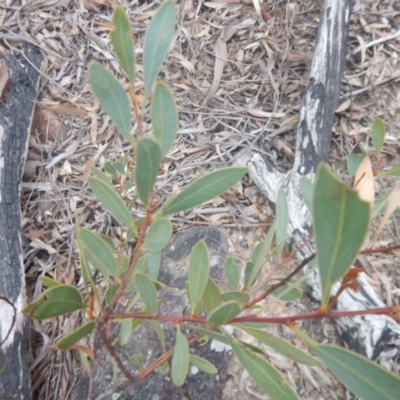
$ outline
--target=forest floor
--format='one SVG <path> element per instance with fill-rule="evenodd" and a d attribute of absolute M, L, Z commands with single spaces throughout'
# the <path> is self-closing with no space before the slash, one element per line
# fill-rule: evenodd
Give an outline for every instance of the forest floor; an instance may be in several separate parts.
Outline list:
<path fill-rule="evenodd" d="M 165 198 L 206 172 L 230 165 L 241 150 L 257 146 L 262 139 L 272 150 L 282 168 L 289 169 L 292 163 L 299 109 L 308 80 L 318 26 L 320 3 L 312 0 L 296 1 L 222 0 L 215 2 L 180 0 L 178 10 L 176 41 L 160 74 L 172 90 L 178 104 L 180 127 L 177 141 L 165 160 L 157 186 L 160 198 Z M 66 284 L 79 283 L 80 269 L 74 233 L 74 221 L 99 233 L 118 235 L 118 229 L 87 188 L 91 165 L 102 169 L 106 161 L 115 161 L 130 149 L 90 91 L 87 70 L 90 60 L 97 60 L 124 81 L 125 77 L 114 56 L 109 38 L 113 0 L 5 0 L 0 6 L 0 54 L 20 52 L 26 42 L 37 44 L 45 57 L 45 65 L 31 134 L 21 195 L 24 259 L 30 300 L 43 291 L 39 276 L 46 275 Z M 378 116 L 385 122 L 387 134 L 383 152 L 385 156 L 384 167 L 394 165 L 400 157 L 400 0 L 356 0 L 351 21 L 347 58 L 341 95 L 333 126 L 330 165 L 344 180 L 349 180 L 345 159 L 359 145 L 371 153 L 371 124 Z M 244 262 L 251 256 L 252 249 L 264 236 L 273 219 L 273 212 L 251 180 L 247 176 L 241 184 L 213 201 L 172 218 L 175 231 L 195 225 L 212 224 L 222 228 L 229 238 L 231 252 Z M 80 358 L 73 352 L 58 353 L 49 346 L 57 338 L 73 330 L 81 318 L 77 315 L 34 324 L 32 368 L 33 391 L 38 399 L 67 399 L 69 390 L 80 371 Z M 306 388 L 303 399 L 344 399 L 344 391 L 326 370 L 299 367 L 276 353 L 270 353 L 271 360 L 295 386 L 300 380 Z M 368 258 L 371 268 L 368 272 L 369 281 L 387 304 L 400 304 L 400 254 L 387 254 Z M 145 30 L 161 1 L 119 0 L 131 19 L 137 56 L 137 94 L 143 94 L 142 52 Z M 225 398 L 266 399 L 243 373 L 233 367 Z M 377 245 L 400 243 L 399 214 L 390 219 Z M 270 310 L 276 314 L 309 307 L 306 298 L 301 305 L 277 303 Z M 396 179 L 376 180 L 376 195 L 381 197 L 394 186 Z M 228 31 L 231 36 L 225 47 L 215 46 L 222 33 Z M 323 340 L 338 340 L 320 324 Z M 145 118 L 144 133 L 151 132 L 151 126 Z"/>

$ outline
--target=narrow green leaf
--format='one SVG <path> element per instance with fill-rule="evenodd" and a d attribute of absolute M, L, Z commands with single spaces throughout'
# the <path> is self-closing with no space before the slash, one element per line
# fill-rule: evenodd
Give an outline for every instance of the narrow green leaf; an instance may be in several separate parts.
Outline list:
<path fill-rule="evenodd" d="M 117 161 L 112 164 L 114 168 L 117 172 L 118 173 L 122 175 L 124 175 L 126 174 L 125 167 L 121 162 Z"/>
<path fill-rule="evenodd" d="M 135 176 L 138 195 L 144 205 L 149 205 L 150 195 L 153 190 L 158 173 L 161 160 L 161 149 L 157 142 L 149 138 L 143 138 L 138 141 L 136 149 L 136 161 Z"/>
<path fill-rule="evenodd" d="M 176 138 L 179 126 L 178 125 L 178 112 L 174 98 L 168 87 L 163 82 L 157 82 L 152 103 L 152 121 L 154 134 L 161 148 L 162 157 L 166 155 L 172 146 Z"/>
<path fill-rule="evenodd" d="M 169 0 L 160 7 L 150 23 L 145 36 L 143 53 L 144 85 L 146 98 L 148 98 L 158 74 L 170 48 L 174 36 L 175 20 L 175 3 L 173 0 Z"/>
<path fill-rule="evenodd" d="M 119 256 L 117 260 L 117 277 L 121 278 L 121 275 L 126 272 L 129 266 L 130 261 L 130 257 L 126 254 L 123 254 Z"/>
<path fill-rule="evenodd" d="M 104 236 L 90 231 L 84 228 L 81 228 L 77 235 L 79 235 L 84 247 L 87 258 L 94 268 L 98 269 L 105 278 L 115 277 L 119 276 L 116 259 L 114 253 L 115 249 L 111 247 L 108 240 L 104 239 Z"/>
<path fill-rule="evenodd" d="M 208 319 L 209 324 L 213 326 L 218 326 L 226 324 L 238 315 L 242 311 L 240 304 L 234 301 L 230 301 L 222 304 L 213 311 L 210 315 Z"/>
<path fill-rule="evenodd" d="M 80 327 L 69 334 L 60 339 L 55 343 L 55 347 L 59 350 L 63 351 L 68 349 L 77 342 L 81 339 L 89 334 L 94 330 L 96 326 L 94 322 L 90 321 Z"/>
<path fill-rule="evenodd" d="M 186 337 L 182 333 L 179 326 L 177 326 L 176 333 L 176 337 L 175 346 L 172 359 L 171 368 L 171 374 L 172 382 L 177 386 L 182 386 L 186 379 L 189 369 L 189 346 Z"/>
<path fill-rule="evenodd" d="M 312 211 L 312 201 L 314 189 L 314 185 L 311 182 L 307 177 L 303 176 L 300 180 L 300 190 L 305 204 L 310 212 Z"/>
<path fill-rule="evenodd" d="M 44 285 L 48 287 L 49 288 L 57 287 L 58 286 L 63 286 L 60 283 L 50 278 L 45 276 L 41 276 L 40 279 Z"/>
<path fill-rule="evenodd" d="M 82 299 L 78 291 L 73 286 L 61 285 L 49 289 L 42 293 L 41 297 L 44 301 L 39 304 L 33 313 L 32 318 L 39 320 L 51 318 L 86 308 L 86 304 L 82 304 Z"/>
<path fill-rule="evenodd" d="M 159 340 L 162 347 L 163 351 L 165 351 L 165 338 L 163 330 L 159 321 L 155 320 L 153 320 L 152 319 L 151 324 Z"/>
<path fill-rule="evenodd" d="M 274 290 L 271 294 L 275 297 L 280 299 L 284 301 L 294 301 L 298 299 L 302 296 L 303 292 L 299 289 L 295 287 L 291 287 L 288 285 L 284 285 Z M 268 290 L 272 285 L 266 285 L 263 290 Z"/>
<path fill-rule="evenodd" d="M 270 253 L 272 241 L 276 230 L 276 219 L 268 231 L 265 239 L 255 247 L 252 257 L 254 263 L 251 267 L 249 264 L 248 277 L 244 280 L 246 280 L 246 288 L 252 286 L 258 277 L 263 266 L 265 264 L 267 255 Z"/>
<path fill-rule="evenodd" d="M 398 400 L 400 391 L 400 381 L 399 377 L 375 363 L 364 357 L 346 349 L 330 345 L 318 345 L 316 344 L 311 347 L 316 354 L 325 364 L 346 386 L 346 387 L 358 397 L 364 400 Z"/>
<path fill-rule="evenodd" d="M 138 370 L 142 369 L 144 363 L 142 357 L 138 354 L 133 354 L 131 357 L 132 361 Z"/>
<path fill-rule="evenodd" d="M 372 128 L 372 140 L 375 151 L 375 154 L 379 160 L 381 156 L 381 152 L 383 145 L 385 137 L 385 128 L 384 123 L 381 118 L 376 118 L 373 123 Z"/>
<path fill-rule="evenodd" d="M 379 175 L 382 176 L 387 176 L 400 177 L 400 163 L 397 164 L 388 170 L 380 172 Z"/>
<path fill-rule="evenodd" d="M 229 291 L 231 292 L 226 292 L 221 294 L 221 298 L 223 302 L 235 301 L 236 302 L 243 305 L 249 303 L 250 299 L 250 298 L 249 294 L 241 291 Z"/>
<path fill-rule="evenodd" d="M 195 326 L 189 325 L 187 325 L 187 327 L 211 339 L 226 345 L 230 345 L 230 343 L 226 336 L 225 336 L 220 333 Z"/>
<path fill-rule="evenodd" d="M 121 7 L 116 7 L 113 14 L 113 21 L 115 28 L 110 34 L 111 40 L 116 54 L 122 66 L 127 74 L 133 88 L 135 83 L 134 70 L 134 65 L 135 61 L 134 56 L 134 43 L 129 20 L 123 8 Z"/>
<path fill-rule="evenodd" d="M 111 305 L 113 301 L 113 298 L 116 293 L 118 289 L 119 285 L 115 284 L 111 284 L 107 289 L 105 295 L 105 299 L 108 305 Z"/>
<path fill-rule="evenodd" d="M 216 283 L 210 278 L 208 278 L 207 283 L 207 284 L 203 293 L 202 300 L 204 305 L 206 309 L 209 313 L 211 312 L 220 305 L 222 301 L 220 292 L 218 287 Z"/>
<path fill-rule="evenodd" d="M 190 364 L 191 364 L 198 368 L 199 370 L 209 374 L 217 374 L 218 372 L 217 368 L 211 363 L 207 360 L 203 358 L 196 355 L 190 354 L 189 359 Z"/>
<path fill-rule="evenodd" d="M 126 318 L 128 319 L 123 319 L 120 325 L 121 325 L 120 332 L 120 339 L 119 337 L 120 345 L 122 346 L 126 345 L 129 341 L 132 331 L 132 319 L 130 319 Z"/>
<path fill-rule="evenodd" d="M 115 188 L 111 189 L 107 184 L 100 180 L 95 178 L 89 178 L 89 185 L 91 189 L 95 195 L 99 200 L 105 209 L 115 218 L 121 223 L 125 224 L 127 226 L 131 227 L 133 224 L 132 216 L 126 205 L 117 193 L 116 194 Z"/>
<path fill-rule="evenodd" d="M 107 161 L 104 165 L 104 170 L 108 173 L 114 177 L 116 177 L 118 175 L 118 171 L 117 170 L 112 163 L 111 163 Z"/>
<path fill-rule="evenodd" d="M 253 283 L 259 278 L 260 274 L 260 269 L 257 274 L 252 272 L 255 270 L 255 266 L 253 262 L 247 262 L 246 264 L 244 276 L 245 285 L 244 286 L 244 290 L 246 290 L 251 286 L 251 282 L 250 280 L 252 276 L 255 276 L 253 280 Z"/>
<path fill-rule="evenodd" d="M 153 252 L 149 253 L 148 268 L 148 275 L 150 279 L 157 280 L 158 278 L 160 268 L 161 264 L 161 251 L 155 251 L 157 252 Z"/>
<path fill-rule="evenodd" d="M 277 203 L 277 207 L 276 211 L 277 215 L 276 221 L 277 221 L 276 231 L 277 253 L 278 260 L 281 260 L 281 255 L 286 242 L 288 226 L 289 224 L 289 220 L 288 205 L 286 195 L 282 189 L 279 189 L 278 194 Z"/>
<path fill-rule="evenodd" d="M 359 199 L 357 193 L 349 188 L 334 175 L 325 164 L 318 169 L 313 204 L 314 229 L 318 263 L 322 289 L 322 299 L 321 303 L 323 307 L 328 304 L 332 285 L 343 277 L 356 259 L 368 231 L 371 210 L 369 204 Z"/>
<path fill-rule="evenodd" d="M 193 248 L 191 252 L 189 260 L 188 277 L 188 291 L 190 304 L 193 311 L 200 300 L 206 287 L 208 279 L 210 266 L 209 263 L 209 255 L 206 243 L 201 239 Z"/>
<path fill-rule="evenodd" d="M 247 171 L 247 167 L 228 167 L 212 172 L 196 180 L 187 186 L 178 194 L 172 197 L 166 204 L 163 211 L 167 214 L 175 214 L 181 211 L 192 208 L 208 201 L 222 194 L 230 188 L 244 176 Z"/>
<path fill-rule="evenodd" d="M 293 345 L 289 342 L 279 337 L 273 335 L 262 330 L 248 327 L 241 325 L 237 325 L 242 329 L 258 340 L 262 343 L 273 349 L 279 353 L 291 359 L 296 362 L 307 365 L 314 366 L 320 366 L 321 364 L 317 359 L 311 356 L 305 352 L 299 349 Z"/>
<path fill-rule="evenodd" d="M 135 273 L 135 280 L 137 289 L 144 303 L 147 310 L 150 314 L 154 314 L 158 306 L 157 299 L 157 292 L 153 283 L 147 276 L 142 273 Z"/>
<path fill-rule="evenodd" d="M 165 218 L 161 218 L 152 223 L 147 231 L 143 247 L 144 250 L 153 251 L 151 252 L 161 251 L 169 242 L 171 238 L 172 234 L 172 225 L 169 219 Z"/>
<path fill-rule="evenodd" d="M 260 355 L 253 352 L 235 340 L 231 339 L 230 343 L 236 356 L 240 362 L 259 387 L 268 395 L 273 399 L 286 400 L 297 400 L 299 399 L 294 391 L 285 380 L 278 370 L 263 357 Z"/>
<path fill-rule="evenodd" d="M 91 170 L 98 180 L 101 180 L 102 182 L 110 187 L 110 189 L 115 190 L 114 186 L 107 176 L 106 174 L 105 174 L 100 170 L 94 167 L 91 167 Z"/>
<path fill-rule="evenodd" d="M 89 75 L 90 85 L 93 92 L 106 112 L 108 113 L 112 120 L 127 140 L 133 140 L 130 132 L 131 128 L 131 114 L 130 103 L 127 94 L 122 86 L 111 73 L 106 70 L 102 65 L 97 62 L 92 62 L 89 67 Z"/>
<path fill-rule="evenodd" d="M 228 284 L 228 288 L 231 290 L 237 289 L 239 287 L 240 279 L 240 272 L 239 268 L 235 262 L 233 256 L 229 256 L 231 257 L 228 257 L 225 263 L 225 273 L 227 278 Z"/>
<path fill-rule="evenodd" d="M 352 153 L 348 156 L 347 161 L 347 168 L 351 177 L 354 178 L 355 175 L 360 165 L 366 156 L 366 153 L 364 149 L 363 150 L 362 148 L 360 153 Z"/>

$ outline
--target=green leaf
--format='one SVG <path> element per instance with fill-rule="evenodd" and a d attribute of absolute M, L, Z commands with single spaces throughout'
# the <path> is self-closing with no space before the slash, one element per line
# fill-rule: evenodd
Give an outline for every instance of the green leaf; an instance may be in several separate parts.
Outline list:
<path fill-rule="evenodd" d="M 161 161 L 161 149 L 157 142 L 149 138 L 143 138 L 138 141 L 136 149 L 136 161 L 135 176 L 138 195 L 144 205 L 149 205 L 150 195 L 153 190 Z"/>
<path fill-rule="evenodd" d="M 383 145 L 385 137 L 385 128 L 384 123 L 381 118 L 376 118 L 373 123 L 372 128 L 372 140 L 375 151 L 375 154 L 379 160 L 381 156 L 381 152 Z"/>
<path fill-rule="evenodd" d="M 114 186 L 107 176 L 106 174 L 105 174 L 100 170 L 94 167 L 91 167 L 91 170 L 98 180 L 102 181 L 102 182 L 110 187 L 110 189 L 115 190 Z"/>
<path fill-rule="evenodd" d="M 148 268 L 148 275 L 150 279 L 157 280 L 158 278 L 160 268 L 161 264 L 161 253 L 162 252 L 158 251 L 157 252 L 153 252 L 149 253 Z"/>
<path fill-rule="evenodd" d="M 246 288 L 252 286 L 258 277 L 262 268 L 266 261 L 267 256 L 270 251 L 272 242 L 276 229 L 276 221 L 274 221 L 267 234 L 265 239 L 260 243 L 255 248 L 252 256 L 254 264 L 252 265 L 248 265 L 249 268 L 247 272 L 249 276 L 245 279 L 246 281 Z"/>
<path fill-rule="evenodd" d="M 127 318 L 122 320 L 121 324 L 119 341 L 121 346 L 122 346 L 126 345 L 129 341 L 132 331 L 132 319 Z"/>
<path fill-rule="evenodd" d="M 214 309 L 220 305 L 222 301 L 220 292 L 218 287 L 216 283 L 210 278 L 208 278 L 207 283 L 207 284 L 203 293 L 202 300 L 204 305 L 206 309 L 209 313 L 213 311 Z"/>
<path fill-rule="evenodd" d="M 225 273 L 227 278 L 228 284 L 228 288 L 231 290 L 237 289 L 239 287 L 240 279 L 240 272 L 239 268 L 235 262 L 233 256 L 229 256 L 231 257 L 228 257 L 225 263 Z"/>
<path fill-rule="evenodd" d="M 276 230 L 277 254 L 278 259 L 280 262 L 282 252 L 285 245 L 286 240 L 289 221 L 288 205 L 286 195 L 282 189 L 279 189 L 278 193 L 276 213 L 277 215 L 276 219 L 277 223 Z"/>
<path fill-rule="evenodd" d="M 360 200 L 356 192 L 350 189 L 333 174 L 326 165 L 321 165 L 318 170 L 313 203 L 314 229 L 318 263 L 322 289 L 322 297 L 321 306 L 325 307 L 328 303 L 332 286 L 344 276 L 355 260 L 363 243 L 368 231 L 371 211 L 368 203 Z"/>
<path fill-rule="evenodd" d="M 42 293 L 41 298 L 41 302 L 36 303 L 37 306 L 31 317 L 40 320 L 51 318 L 86 308 L 86 304 L 82 304 L 82 299 L 78 291 L 73 286 L 61 285 L 49 289 Z"/>
<path fill-rule="evenodd" d="M 108 240 L 102 235 L 94 233 L 82 227 L 77 233 L 84 247 L 84 250 L 87 258 L 94 268 L 98 269 L 105 278 L 115 277 L 119 276 L 116 259 L 114 253 L 115 249 L 111 247 Z"/>
<path fill-rule="evenodd" d="M 169 51 L 173 39 L 175 27 L 175 4 L 173 0 L 169 0 L 160 7 L 150 23 L 145 36 L 143 55 L 144 85 L 146 98 L 148 98 L 161 67 Z"/>
<path fill-rule="evenodd" d="M 245 283 L 244 290 L 246 290 L 251 286 L 251 282 L 250 280 L 252 276 L 255 276 L 253 280 L 253 284 L 259 277 L 260 275 L 260 269 L 257 274 L 253 273 L 254 270 L 255 272 L 255 266 L 253 262 L 247 262 L 246 265 L 245 269 L 244 278 Z"/>
<path fill-rule="evenodd" d="M 189 369 L 189 346 L 186 337 L 182 333 L 179 326 L 177 326 L 176 333 L 176 337 L 175 346 L 172 359 L 171 368 L 171 374 L 172 382 L 177 386 L 182 386 L 186 379 Z"/>
<path fill-rule="evenodd" d="M 96 326 L 94 322 L 90 321 L 80 327 L 56 342 L 55 345 L 56 348 L 63 351 L 68 349 L 81 339 L 89 334 L 94 330 Z"/>
<path fill-rule="evenodd" d="M 330 345 L 318 345 L 316 344 L 311 347 L 315 353 L 324 363 L 346 386 L 346 387 L 358 397 L 364 400 L 398 400 L 400 391 L 400 381 L 399 377 L 366 358 L 346 349 Z"/>
<path fill-rule="evenodd" d="M 314 366 L 320 366 L 321 364 L 317 359 L 311 356 L 305 352 L 301 350 L 287 341 L 279 337 L 273 335 L 262 330 L 248 327 L 241 325 L 237 325 L 242 329 L 262 343 L 273 349 L 279 353 L 291 359 L 296 362 L 307 365 Z"/>
<path fill-rule="evenodd" d="M 128 270 L 129 265 L 130 261 L 130 257 L 126 254 L 123 254 L 119 256 L 117 260 L 117 277 L 119 277 L 120 278 L 122 274 Z"/>
<path fill-rule="evenodd" d="M 247 167 L 228 167 L 212 172 L 196 180 L 187 186 L 178 194 L 172 197 L 166 204 L 163 211 L 167 214 L 175 214 L 181 211 L 192 208 L 196 206 L 204 203 L 222 194 L 230 188 L 244 176 L 247 171 Z"/>
<path fill-rule="evenodd" d="M 165 338 L 163 330 L 159 321 L 155 320 L 153 320 L 152 319 L 151 324 L 153 328 L 156 333 L 162 347 L 163 351 L 165 351 Z"/>
<path fill-rule="evenodd" d="M 360 153 L 352 153 L 348 156 L 347 161 L 347 168 L 351 177 L 354 178 L 355 175 L 360 165 L 366 156 L 366 153 L 364 149 L 363 150 L 362 148 Z"/>
<path fill-rule="evenodd" d="M 211 339 L 226 345 L 230 345 L 230 343 L 226 336 L 225 336 L 220 333 L 219 333 L 195 326 L 189 325 L 187 325 L 187 327 L 194 331 L 199 333 Z"/>
<path fill-rule="evenodd" d="M 314 189 L 314 186 L 308 178 L 304 176 L 302 176 L 300 180 L 300 189 L 304 202 L 306 205 L 309 211 L 311 212 L 312 208 L 312 201 Z"/>
<path fill-rule="evenodd" d="M 166 155 L 172 146 L 176 138 L 179 126 L 178 125 L 178 113 L 174 98 L 168 87 L 163 82 L 157 82 L 152 103 L 152 121 L 154 134 L 161 148 L 162 157 Z"/>
<path fill-rule="evenodd" d="M 198 368 L 199 370 L 209 374 L 217 374 L 218 372 L 217 368 L 211 363 L 207 360 L 201 357 L 191 354 L 189 356 L 189 360 L 190 364 L 191 364 Z"/>
<path fill-rule="evenodd" d="M 102 106 L 107 113 L 126 139 L 130 141 L 132 140 L 131 132 L 131 114 L 130 103 L 127 94 L 122 86 L 111 73 L 106 70 L 102 65 L 97 62 L 92 62 L 89 67 L 89 77 L 91 89 L 100 102 Z"/>
<path fill-rule="evenodd" d="M 133 354 L 131 357 L 132 361 L 138 370 L 142 369 L 143 365 L 143 361 L 142 357 L 138 354 Z"/>
<path fill-rule="evenodd" d="M 135 61 L 134 54 L 134 43 L 129 20 L 123 8 L 119 7 L 116 7 L 113 14 L 113 22 L 116 28 L 110 34 L 111 40 L 116 54 L 121 65 L 127 74 L 133 88 L 135 83 L 134 71 L 135 67 L 134 65 Z"/>
<path fill-rule="evenodd" d="M 118 289 L 119 285 L 115 284 L 111 284 L 107 289 L 105 295 L 105 299 L 107 304 L 110 305 L 113 303 L 113 299 Z"/>
<path fill-rule="evenodd" d="M 166 375 L 169 371 L 169 364 L 167 361 L 163 363 L 157 370 L 161 375 Z"/>
<path fill-rule="evenodd" d="M 43 284 L 49 288 L 57 287 L 59 286 L 63 286 L 60 283 L 50 278 L 45 276 L 41 276 L 39 279 L 41 280 Z"/>
<path fill-rule="evenodd" d="M 400 163 L 397 164 L 388 170 L 386 171 L 381 171 L 379 174 L 379 176 L 387 176 L 400 177 Z"/>
<path fill-rule="evenodd" d="M 240 304 L 234 301 L 230 301 L 222 304 L 213 311 L 210 315 L 208 319 L 209 324 L 213 326 L 218 326 L 226 324 L 238 315 L 242 311 Z"/>
<path fill-rule="evenodd" d="M 91 189 L 95 195 L 99 200 L 105 209 L 115 218 L 121 223 L 126 225 L 129 227 L 133 227 L 133 220 L 131 214 L 126 205 L 117 193 L 116 194 L 115 188 L 111 188 L 101 180 L 94 178 L 89 178 L 89 185 Z"/>
<path fill-rule="evenodd" d="M 288 285 L 284 285 L 274 290 L 271 294 L 275 297 L 280 299 L 284 301 L 294 301 L 298 299 L 302 296 L 303 292 L 299 289 L 295 287 L 291 287 Z M 263 290 L 268 290 L 272 285 L 266 285 Z"/>
<path fill-rule="evenodd" d="M 188 292 L 190 304 L 193 311 L 198 303 L 202 297 L 207 284 L 209 273 L 210 268 L 209 261 L 209 255 L 206 243 L 201 239 L 193 248 L 191 252 L 189 260 L 188 277 Z"/>
<path fill-rule="evenodd" d="M 154 314 L 158 306 L 157 297 L 157 292 L 153 283 L 147 276 L 139 272 L 135 274 L 135 280 L 137 289 L 144 303 L 147 310 L 150 314 Z"/>
<path fill-rule="evenodd" d="M 169 242 L 171 238 L 172 234 L 172 225 L 169 219 L 165 218 L 161 218 L 152 223 L 147 231 L 143 247 L 143 249 L 154 252 L 161 251 Z"/>
<path fill-rule="evenodd" d="M 231 339 L 230 343 L 236 356 L 240 362 L 259 387 L 268 395 L 273 399 L 286 400 L 299 400 L 296 394 L 276 368 L 271 364 L 262 356 L 251 351 L 243 345 L 235 340 Z"/>
<path fill-rule="evenodd" d="M 114 165 L 107 161 L 106 163 L 105 161 L 104 167 L 105 171 L 111 175 L 115 177 L 118 175 L 118 171 L 117 170 L 114 166 Z"/>
<path fill-rule="evenodd" d="M 249 294 L 241 291 L 229 291 L 231 292 L 226 292 L 221 294 L 221 298 L 223 302 L 235 301 L 236 302 L 243 305 L 249 303 L 250 299 L 250 298 Z"/>

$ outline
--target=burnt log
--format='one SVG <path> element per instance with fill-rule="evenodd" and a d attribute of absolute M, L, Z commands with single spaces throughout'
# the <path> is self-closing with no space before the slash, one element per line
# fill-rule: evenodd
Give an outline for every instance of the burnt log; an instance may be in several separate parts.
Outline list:
<path fill-rule="evenodd" d="M 276 204 L 278 189 L 282 188 L 286 191 L 289 207 L 289 234 L 291 241 L 299 247 L 309 238 L 312 232 L 312 224 L 311 217 L 300 193 L 300 179 L 305 176 L 314 182 L 318 165 L 321 161 L 328 162 L 334 113 L 338 103 L 347 49 L 347 42 L 352 5 L 352 0 L 324 0 L 321 12 L 319 30 L 309 79 L 300 113 L 296 139 L 296 152 L 293 168 L 287 173 L 280 173 L 271 155 L 253 154 L 248 162 L 250 176 L 271 204 Z M 372 315 L 348 318 L 341 318 L 334 321 L 344 343 L 347 347 L 380 363 L 390 369 L 399 353 L 400 339 L 400 325 L 385 315 Z M 365 278 L 365 273 L 358 278 L 359 291 L 346 290 L 339 298 L 334 310 L 341 311 L 358 310 L 385 307 Z M 316 301 L 321 301 L 321 289 L 318 273 L 314 271 L 308 281 L 309 292 Z M 301 249 L 300 255 L 305 258 L 316 252 L 314 244 L 310 243 Z M 333 295 L 338 289 L 339 283 L 333 289 Z"/>
<path fill-rule="evenodd" d="M 40 70 L 43 58 L 38 49 L 31 45 L 27 45 L 26 50 L 17 57 L 8 54 L 4 56 L 7 67 L 9 79 L 9 87 L 4 100 L 5 105 L 0 110 L 0 263 L 0 399 L 30 399 L 31 395 L 28 365 L 29 343 L 29 323 L 21 311 L 26 301 L 25 278 L 21 242 L 20 187 L 28 145 L 28 141 L 40 76 Z"/>

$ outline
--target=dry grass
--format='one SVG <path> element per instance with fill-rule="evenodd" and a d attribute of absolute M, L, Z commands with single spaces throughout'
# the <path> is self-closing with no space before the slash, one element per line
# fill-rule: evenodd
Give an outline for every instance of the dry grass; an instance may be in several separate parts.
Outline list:
<path fill-rule="evenodd" d="M 179 4 L 177 38 L 160 76 L 174 91 L 180 114 L 180 129 L 177 142 L 165 160 L 157 188 L 160 201 L 207 171 L 231 164 L 242 149 L 258 149 L 260 141 L 271 147 L 283 168 L 290 168 L 298 113 L 308 76 L 318 24 L 319 5 L 312 0 L 294 1 L 225 0 L 195 4 L 192 0 L 182 0 Z M 32 42 L 41 48 L 46 59 L 22 188 L 23 238 L 26 272 L 30 299 L 42 291 L 38 277 L 46 274 L 66 284 L 80 284 L 80 274 L 73 228 L 76 215 L 81 224 L 98 232 L 119 236 L 120 232 L 87 189 L 86 183 L 91 165 L 102 167 L 106 160 L 114 160 L 130 150 L 90 92 L 86 67 L 91 60 L 98 60 L 125 82 L 123 74 L 112 52 L 108 35 L 111 26 L 112 2 L 105 0 L 6 0 L 0 7 L 0 52 L 20 52 L 25 42 Z M 400 50 L 400 1 L 356 0 L 352 18 L 348 56 L 340 103 L 335 120 L 331 158 L 333 168 L 347 178 L 345 159 L 357 143 L 367 146 L 372 120 L 379 115 L 385 121 L 388 133 L 385 148 L 385 166 L 399 160 L 400 126 L 399 54 Z M 271 211 L 252 183 L 248 180 L 216 200 L 173 219 L 176 229 L 186 225 L 212 223 L 225 228 L 230 238 L 232 249 L 241 258 L 246 259 L 255 242 L 259 241 L 270 220 Z M 32 379 L 36 396 L 41 399 L 66 398 L 80 363 L 69 351 L 62 354 L 52 351 L 51 344 L 56 338 L 71 331 L 81 316 L 76 316 L 35 324 L 38 335 L 33 338 L 34 344 Z M 160 1 L 118 0 L 130 16 L 135 34 L 137 58 L 137 94 L 143 90 L 142 57 L 144 32 Z M 371 260 L 374 271 L 370 271 L 371 281 L 389 304 L 399 304 L 400 287 L 399 258 L 387 255 Z M 343 398 L 334 381 L 322 371 L 309 372 L 280 361 L 291 383 L 308 382 L 302 399 Z M 380 245 L 399 241 L 400 235 L 396 223 L 398 216 L 390 220 Z M 241 374 L 242 393 L 249 398 L 262 398 Z M 393 180 L 377 184 L 378 193 L 386 193 Z M 151 132 L 151 125 L 145 120 L 145 132 Z M 237 387 L 231 387 L 231 395 L 238 396 Z M 142 215 L 139 207 L 134 215 Z"/>

